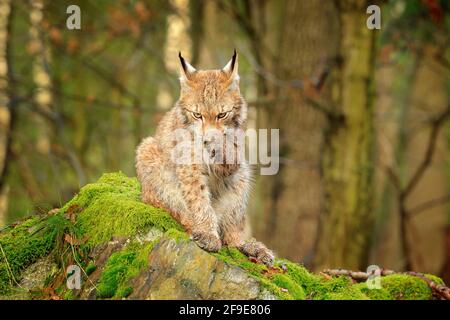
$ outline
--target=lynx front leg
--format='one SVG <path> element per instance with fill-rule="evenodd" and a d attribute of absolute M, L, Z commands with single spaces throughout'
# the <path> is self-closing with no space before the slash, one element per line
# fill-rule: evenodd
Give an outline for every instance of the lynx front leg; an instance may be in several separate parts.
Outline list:
<path fill-rule="evenodd" d="M 267 248 L 264 244 L 253 239 L 245 241 L 244 231 L 245 225 L 245 215 L 248 197 L 250 190 L 250 179 L 246 170 L 242 170 L 242 172 L 238 172 L 233 178 L 233 183 L 230 183 L 230 187 L 217 202 L 214 207 L 220 218 L 220 228 L 223 244 L 228 246 L 237 247 L 241 252 L 250 257 L 254 257 L 259 261 L 269 266 L 273 265 L 274 257 L 273 252 Z"/>
<path fill-rule="evenodd" d="M 200 166 L 196 165 L 181 165 L 177 167 L 177 172 L 181 187 L 182 194 L 185 201 L 188 213 L 192 219 L 192 239 L 202 248 L 208 251 L 217 252 L 221 247 L 221 242 L 218 231 L 218 226 L 217 217 L 211 205 L 209 190 L 207 184 L 207 179 L 202 172 Z"/>
<path fill-rule="evenodd" d="M 244 221 L 240 222 L 239 220 L 232 221 L 228 220 L 229 221 L 222 221 L 221 226 L 221 230 L 223 237 L 223 244 L 229 246 L 238 248 L 242 253 L 249 257 L 253 257 L 268 266 L 272 266 L 274 261 L 274 256 L 273 252 L 266 247 L 262 242 L 257 241 L 254 239 L 244 240 Z"/>
<path fill-rule="evenodd" d="M 221 231 L 223 239 L 223 244 L 229 246 L 238 248 L 242 253 L 249 257 L 253 257 L 268 266 L 272 266 L 274 261 L 274 256 L 273 252 L 266 247 L 262 242 L 257 241 L 254 239 L 244 240 L 244 228 L 245 222 L 238 219 L 229 219 L 234 216 L 235 218 L 240 216 L 238 208 L 234 208 L 235 210 L 233 215 L 228 216 L 228 219 L 221 220 Z"/>
<path fill-rule="evenodd" d="M 136 170 L 138 179 L 142 186 L 141 197 L 143 202 L 157 207 L 162 208 L 171 213 L 172 217 L 178 221 L 188 232 L 192 227 L 192 218 L 189 217 L 187 208 L 180 189 L 176 180 L 176 176 L 173 168 L 167 166 L 167 162 L 154 138 L 148 137 L 141 143 L 137 149 L 136 160 Z"/>
<path fill-rule="evenodd" d="M 274 256 L 273 252 L 266 247 L 263 243 L 255 240 L 256 239 L 252 239 L 248 241 L 241 243 L 238 248 L 242 253 L 249 257 L 255 257 L 259 261 L 263 263 L 268 266 L 272 266 L 274 261 Z"/>

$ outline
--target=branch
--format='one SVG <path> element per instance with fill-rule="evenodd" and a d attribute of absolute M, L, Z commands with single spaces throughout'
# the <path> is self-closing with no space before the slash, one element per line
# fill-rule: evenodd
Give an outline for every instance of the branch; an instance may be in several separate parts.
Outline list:
<path fill-rule="evenodd" d="M 417 277 L 421 279 L 426 282 L 436 295 L 446 300 L 450 300 L 450 290 L 447 286 L 439 284 L 438 284 L 427 277 L 423 274 L 418 272 L 409 271 L 404 273 L 406 274 Z"/>
<path fill-rule="evenodd" d="M 346 119 L 344 114 L 338 111 L 333 110 L 333 108 L 328 107 L 319 102 L 317 99 L 315 99 L 302 95 L 302 97 L 305 103 L 311 107 L 325 115 L 327 119 L 331 122 L 336 123 L 345 123 L 345 119 Z"/>
<path fill-rule="evenodd" d="M 351 278 L 356 281 L 364 281 L 368 279 L 371 275 L 375 275 L 375 271 L 370 273 L 361 271 L 354 271 L 343 269 L 327 269 L 322 271 L 322 273 L 331 276 L 343 276 L 341 275 L 347 276 Z M 380 276 L 384 276 L 392 274 L 396 273 L 395 272 L 391 270 L 385 269 L 380 269 Z"/>
<path fill-rule="evenodd" d="M 432 124 L 430 134 L 428 139 L 427 148 L 422 160 L 406 186 L 402 187 L 400 179 L 394 169 L 388 166 L 386 168 L 387 174 L 394 186 L 397 193 L 398 208 L 400 217 L 400 237 L 404 255 L 406 260 L 406 269 L 410 269 L 413 260 L 411 256 L 411 248 L 407 236 L 407 224 L 412 215 L 410 210 L 407 210 L 406 201 L 423 176 L 432 161 L 435 152 L 438 136 L 441 128 L 450 115 L 450 104 L 446 108 L 438 117 L 431 121 Z M 437 204 L 437 202 L 444 201 L 449 201 L 444 199 L 435 199 L 420 205 L 411 211 L 415 214 Z"/>
<path fill-rule="evenodd" d="M 435 60 L 439 63 L 445 68 L 450 70 L 450 64 L 449 60 L 445 57 L 443 56 L 443 52 L 437 51 L 434 56 Z"/>
<path fill-rule="evenodd" d="M 411 217 L 420 213 L 428 209 L 430 209 L 437 206 L 442 205 L 450 201 L 450 194 L 448 194 L 443 196 L 430 200 L 418 205 L 413 208 L 408 210 L 409 212 L 409 217 Z"/>
<path fill-rule="evenodd" d="M 450 105 L 448 105 L 446 109 L 434 120 L 432 122 L 432 126 L 428 142 L 428 146 L 425 155 L 409 182 L 403 190 L 401 194 L 401 197 L 406 199 L 410 194 L 416 186 L 427 169 L 431 163 L 436 147 L 437 138 L 440 130 L 442 126 L 450 115 Z"/>
<path fill-rule="evenodd" d="M 391 166 L 386 166 L 386 172 L 392 183 L 397 192 L 400 194 L 402 189 L 400 179 L 398 176 L 398 175 Z"/>

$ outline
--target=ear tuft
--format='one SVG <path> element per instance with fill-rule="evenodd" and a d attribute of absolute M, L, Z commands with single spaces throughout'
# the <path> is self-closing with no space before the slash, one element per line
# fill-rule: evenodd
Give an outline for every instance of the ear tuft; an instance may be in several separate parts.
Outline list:
<path fill-rule="evenodd" d="M 179 52 L 179 57 L 181 65 L 181 74 L 180 81 L 189 80 L 196 71 L 197 70 L 182 57 L 181 52 Z"/>
<path fill-rule="evenodd" d="M 226 73 L 230 75 L 234 72 L 238 73 L 237 72 L 237 53 L 235 49 L 232 57 L 228 63 L 225 66 L 222 70 Z"/>
<path fill-rule="evenodd" d="M 238 69 L 238 56 L 236 50 L 234 50 L 234 53 L 232 57 L 222 70 L 222 71 L 226 73 L 233 82 L 235 82 L 239 80 Z"/>

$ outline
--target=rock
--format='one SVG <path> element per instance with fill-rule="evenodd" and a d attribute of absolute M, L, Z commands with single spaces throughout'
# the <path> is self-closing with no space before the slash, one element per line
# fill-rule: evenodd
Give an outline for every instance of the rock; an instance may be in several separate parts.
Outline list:
<path fill-rule="evenodd" d="M 260 284 L 241 268 L 229 265 L 202 250 L 194 242 L 182 242 L 178 243 L 173 239 L 163 237 L 150 253 L 149 260 L 150 268 L 138 276 L 133 282 L 134 292 L 130 295 L 130 299 L 256 299 L 262 297 Z"/>
<path fill-rule="evenodd" d="M 46 279 L 54 274 L 58 271 L 57 265 L 50 256 L 45 256 L 34 263 L 28 267 L 22 272 L 20 281 L 19 286 L 26 289 L 30 290 L 38 288 L 44 288 Z"/>
<path fill-rule="evenodd" d="M 284 259 L 276 259 L 273 269 L 251 261 L 236 249 L 224 247 L 217 253 L 209 253 L 199 248 L 165 211 L 146 205 L 140 201 L 140 186 L 135 178 L 129 178 L 121 173 L 104 174 L 98 182 L 87 185 L 63 207 L 44 217 L 34 216 L 2 229 L 0 233 L 0 299 L 234 299 L 433 299 L 433 293 L 424 280 L 408 275 L 392 275 L 381 278 L 381 289 L 370 290 L 364 282 L 356 284 L 347 277 L 328 277 L 310 272 L 301 265 Z M 81 289 L 69 289 L 66 285 L 66 268 L 70 265 L 79 266 Z M 431 276 L 435 282 L 443 283 L 439 278 Z"/>

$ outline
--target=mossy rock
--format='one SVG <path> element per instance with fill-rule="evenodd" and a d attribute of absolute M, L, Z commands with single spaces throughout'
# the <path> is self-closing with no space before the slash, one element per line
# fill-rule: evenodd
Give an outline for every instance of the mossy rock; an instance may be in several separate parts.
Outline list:
<path fill-rule="evenodd" d="M 386 299 L 432 299 L 433 295 L 427 284 L 417 277 L 397 274 L 383 277 L 381 281 L 381 289 L 369 289 L 365 283 L 356 284 L 346 277 L 331 278 L 309 272 L 304 266 L 282 259 L 276 259 L 273 269 L 253 262 L 234 248 L 223 247 L 218 253 L 208 253 L 199 248 L 167 212 L 147 205 L 140 201 L 140 187 L 137 179 L 128 177 L 119 172 L 103 175 L 97 182 L 84 186 L 76 196 L 60 209 L 47 216 L 34 216 L 2 229 L 0 233 L 0 299 L 212 299 L 342 299 L 349 300 Z M 81 289 L 67 289 L 65 270 L 70 263 L 81 267 Z M 430 276 L 434 281 L 442 282 L 438 277 Z"/>

